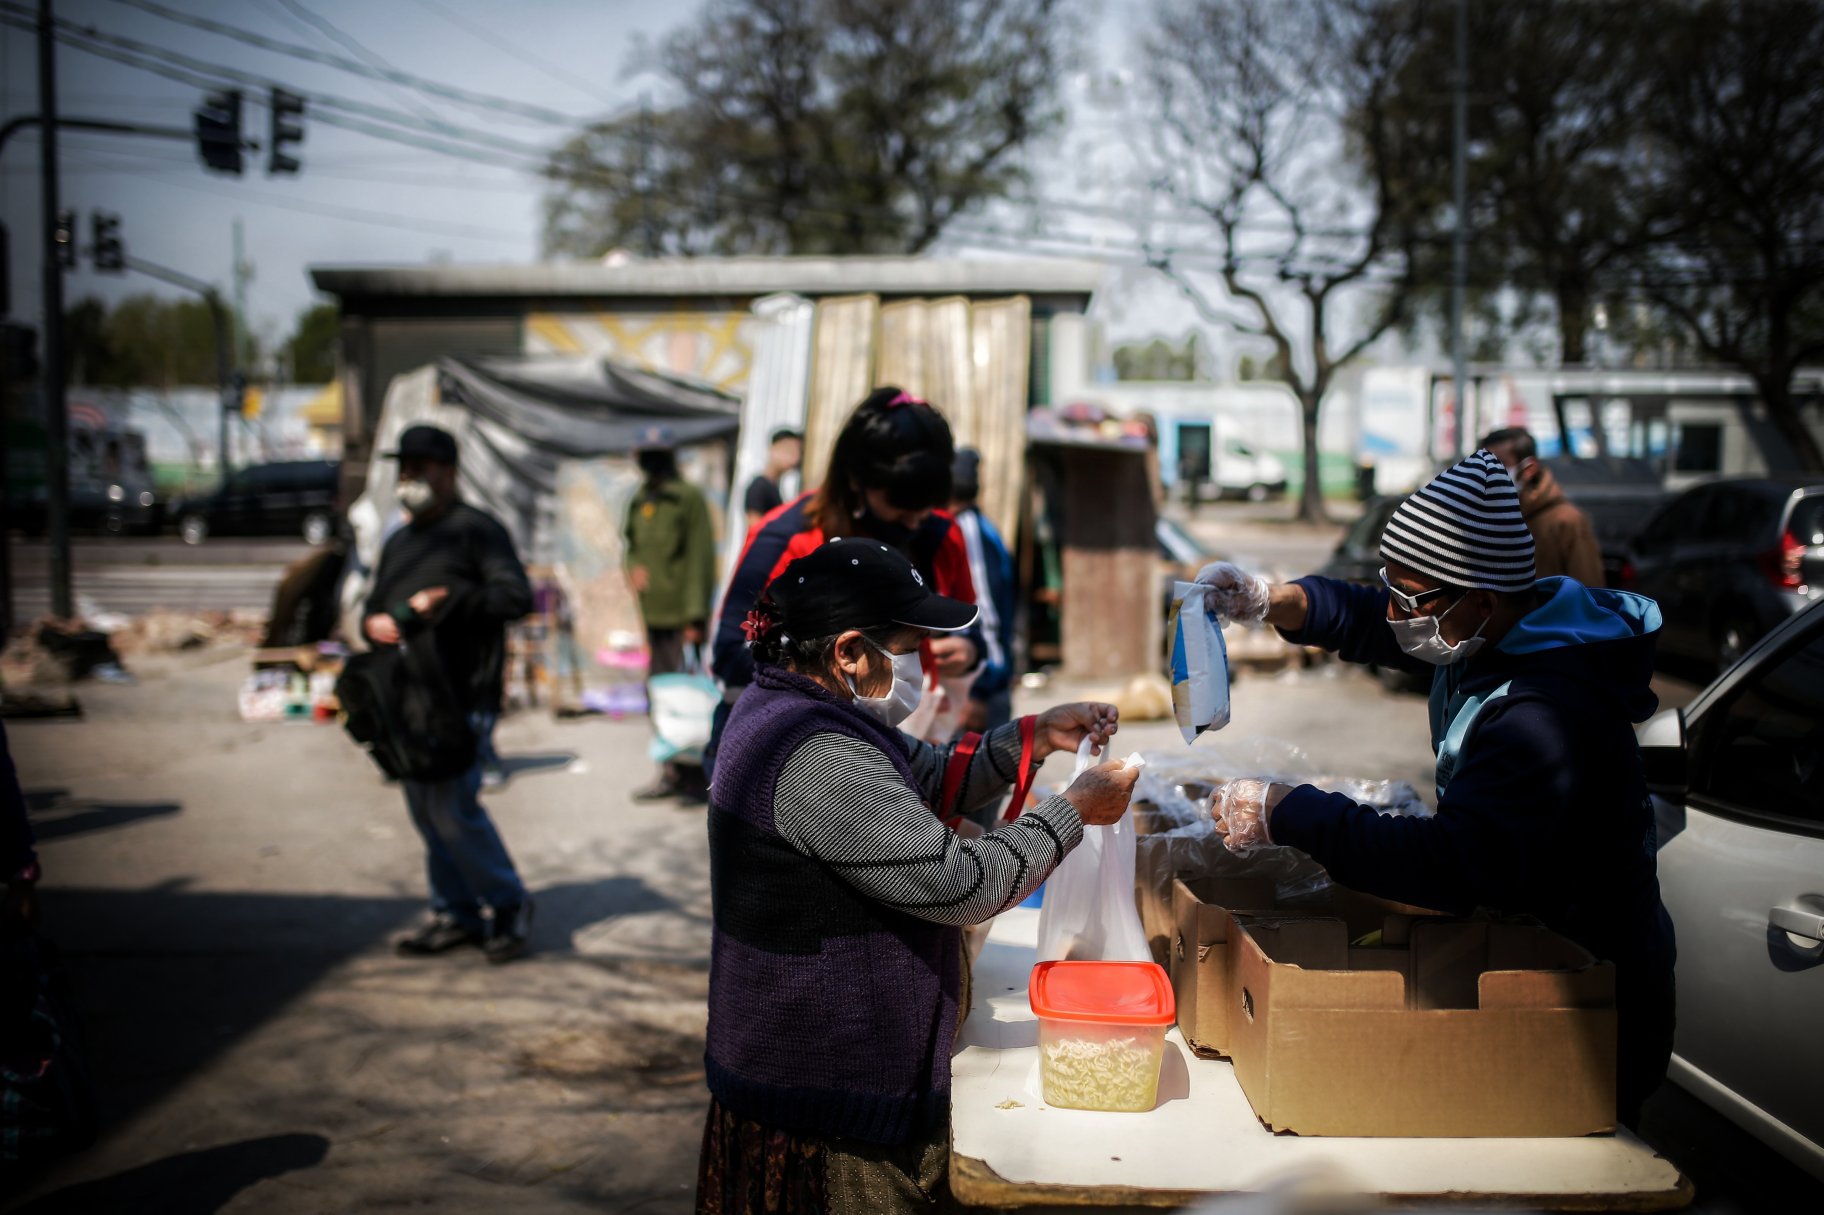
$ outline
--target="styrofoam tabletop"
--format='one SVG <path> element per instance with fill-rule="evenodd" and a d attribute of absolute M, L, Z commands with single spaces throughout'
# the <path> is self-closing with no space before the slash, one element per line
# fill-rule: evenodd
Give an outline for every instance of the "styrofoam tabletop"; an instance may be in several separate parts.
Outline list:
<path fill-rule="evenodd" d="M 1204 1194 L 1258 1191 L 1294 1185 L 1415 1200 L 1662 1210 L 1687 1204 L 1692 1191 L 1676 1167 L 1632 1135 L 1547 1139 L 1433 1139 L 1304 1137 L 1273 1134 L 1258 1121 L 1227 1062 L 1197 1058 L 1174 1026 L 1168 1033 L 1157 1107 L 1144 1114 L 1103 1113 L 1046 1107 L 1040 1095 L 1036 1044 L 1038 1028 L 1025 994 L 1035 951 L 1039 911 L 1020 907 L 997 918 L 973 972 L 973 1008 L 960 1032 L 953 1067 L 951 1186 L 968 1203 L 1005 1206 L 1087 1202 L 1109 1205 L 1178 1205 Z"/>

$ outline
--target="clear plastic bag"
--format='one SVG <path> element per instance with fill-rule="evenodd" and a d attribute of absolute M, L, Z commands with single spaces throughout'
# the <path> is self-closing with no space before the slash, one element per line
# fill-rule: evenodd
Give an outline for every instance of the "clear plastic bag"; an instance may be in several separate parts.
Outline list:
<path fill-rule="evenodd" d="M 1132 814 L 1127 814 L 1111 826 L 1085 826 L 1082 842 L 1048 878 L 1040 916 L 1037 960 L 1152 961 L 1135 901 L 1135 830 Z M 1095 763 L 1093 747 L 1087 738 L 1077 752 L 1077 774 Z"/>

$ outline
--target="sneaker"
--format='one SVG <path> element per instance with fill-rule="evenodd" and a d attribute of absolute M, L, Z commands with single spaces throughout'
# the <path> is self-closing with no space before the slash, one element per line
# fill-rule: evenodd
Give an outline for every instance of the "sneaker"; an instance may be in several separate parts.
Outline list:
<path fill-rule="evenodd" d="M 439 913 L 413 933 L 394 940 L 395 951 L 404 956 L 428 956 L 441 954 L 466 945 L 481 945 L 484 939 L 480 932 L 463 924 L 450 915 Z"/>
<path fill-rule="evenodd" d="M 527 951 L 534 910 L 531 899 L 517 906 L 495 909 L 489 933 L 483 947 L 488 963 L 501 964 L 521 956 Z"/>
<path fill-rule="evenodd" d="M 679 796 L 682 791 L 680 783 L 674 778 L 668 775 L 658 779 L 655 783 L 635 791 L 630 796 L 634 802 L 646 802 L 670 799 Z"/>

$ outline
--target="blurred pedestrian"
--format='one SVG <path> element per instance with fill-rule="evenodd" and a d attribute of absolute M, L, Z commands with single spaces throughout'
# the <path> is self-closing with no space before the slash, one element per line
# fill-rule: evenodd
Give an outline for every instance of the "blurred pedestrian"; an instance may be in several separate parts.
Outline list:
<path fill-rule="evenodd" d="M 1552 473 L 1538 459 L 1535 438 L 1524 428 L 1501 428 L 1486 435 L 1478 446 L 1496 455 L 1518 486 L 1521 511 L 1534 540 L 1538 577 L 1569 576 L 1586 586 L 1599 588 L 1606 585 L 1599 543 L 1587 516 L 1571 503 Z"/>
<path fill-rule="evenodd" d="M 482 778 L 481 736 L 501 704 L 506 625 L 532 610 L 532 590 L 508 532 L 494 517 L 461 500 L 457 490 L 458 451 L 454 436 L 434 426 L 416 425 L 403 432 L 396 450 L 383 456 L 400 461 L 396 495 L 409 520 L 384 545 L 366 605 L 364 632 L 379 647 L 431 644 L 414 654 L 431 665 L 407 667 L 414 679 L 426 670 L 445 685 L 458 711 L 467 715 L 478 741 L 472 765 L 447 780 L 401 780 L 412 819 L 426 846 L 432 916 L 424 926 L 394 943 L 406 955 L 436 955 L 470 944 L 482 946 L 490 962 L 506 962 L 526 951 L 533 904 L 494 825 L 477 798 Z"/>
<path fill-rule="evenodd" d="M 680 476 L 675 456 L 675 440 L 669 428 L 652 425 L 641 434 L 635 457 L 645 479 L 628 504 L 625 526 L 627 575 L 637 595 L 648 639 L 650 676 L 683 672 L 687 667 L 687 649 L 694 652 L 703 645 L 716 581 L 715 538 L 711 512 L 702 492 Z M 693 781 L 676 760 L 665 760 L 655 782 L 633 793 L 634 800 L 655 800 L 685 795 L 701 797 L 701 780 Z"/>
<path fill-rule="evenodd" d="M 784 480 L 788 474 L 796 473 L 801 466 L 803 442 L 801 432 L 783 427 L 772 434 L 765 469 L 749 483 L 744 500 L 747 529 L 749 535 L 770 514 L 784 505 Z"/>
<path fill-rule="evenodd" d="M 978 591 L 981 631 L 986 650 L 981 674 L 972 686 L 962 725 L 968 731 L 985 732 L 1011 720 L 1012 641 L 1015 598 L 1012 558 L 1006 544 L 990 520 L 979 510 L 981 456 L 975 449 L 960 449 L 953 466 L 951 511 L 964 538 L 972 581 Z"/>
<path fill-rule="evenodd" d="M 837 438 L 823 485 L 775 512 L 749 539 L 721 605 L 713 643 L 713 669 L 725 690 L 704 762 L 712 778 L 715 751 L 731 705 L 753 679 L 753 663 L 742 626 L 760 593 L 787 564 L 832 539 L 863 535 L 904 553 L 935 592 L 971 604 L 977 599 L 962 533 L 942 507 L 949 503 L 955 447 L 951 431 L 943 416 L 928 403 L 894 386 L 877 387 L 858 405 Z M 925 654 L 937 674 L 957 678 L 973 672 L 984 653 L 978 628 L 969 633 L 944 636 L 927 644 Z"/>

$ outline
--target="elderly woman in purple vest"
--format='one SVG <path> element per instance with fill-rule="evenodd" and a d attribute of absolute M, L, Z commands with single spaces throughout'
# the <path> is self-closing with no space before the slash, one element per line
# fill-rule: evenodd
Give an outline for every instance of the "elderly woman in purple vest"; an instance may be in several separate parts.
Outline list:
<path fill-rule="evenodd" d="M 1029 896 L 1081 839 L 1084 824 L 1112 824 L 1125 812 L 1137 773 L 1110 762 L 1085 771 L 1064 791 L 1002 824 L 1000 804 L 1010 785 L 1021 802 L 1036 764 L 1056 750 L 1075 750 L 1086 736 L 1104 744 L 1117 730 L 1117 710 L 1104 704 L 1072 704 L 992 730 L 974 746 L 932 747 L 895 729 L 920 699 L 920 641 L 970 627 L 977 608 L 934 594 L 904 555 L 874 540 L 839 538 L 796 560 L 773 581 L 746 622 L 757 675 L 732 712 L 713 779 L 709 820 L 714 925 L 706 1067 L 712 1097 L 699 1171 L 699 1212 L 872 1213 L 924 1209 L 940 1200 L 946 1175 L 951 1053 L 963 970 L 963 928 L 985 921 Z M 988 831 L 967 839 L 944 820 L 972 820 Z"/>

